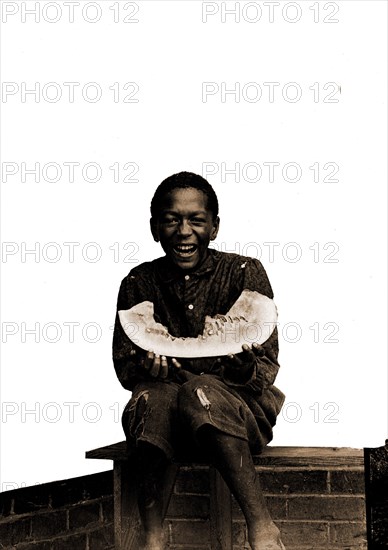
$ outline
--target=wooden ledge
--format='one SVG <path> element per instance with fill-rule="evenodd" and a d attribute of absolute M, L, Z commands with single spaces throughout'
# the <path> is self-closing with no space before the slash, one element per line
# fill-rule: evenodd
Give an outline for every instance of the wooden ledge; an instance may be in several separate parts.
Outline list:
<path fill-rule="evenodd" d="M 98 459 L 109 459 L 113 460 L 124 461 L 128 459 L 127 449 L 127 445 L 126 441 L 122 441 L 117 443 L 87 451 L 85 454 L 85 458 Z"/>
<path fill-rule="evenodd" d="M 273 466 L 323 469 L 332 468 L 347 468 L 352 467 L 363 468 L 364 464 L 364 453 L 363 449 L 358 449 L 342 447 L 275 447 L 269 446 L 264 449 L 263 453 L 254 457 L 255 464 L 259 466 Z M 117 443 L 91 450 L 86 452 L 86 458 L 95 459 L 107 459 L 117 461 L 124 461 L 128 460 L 127 447 L 125 440 Z M 194 460 L 191 462 L 185 458 L 177 461 L 183 465 L 190 463 L 207 463 L 206 460 Z"/>

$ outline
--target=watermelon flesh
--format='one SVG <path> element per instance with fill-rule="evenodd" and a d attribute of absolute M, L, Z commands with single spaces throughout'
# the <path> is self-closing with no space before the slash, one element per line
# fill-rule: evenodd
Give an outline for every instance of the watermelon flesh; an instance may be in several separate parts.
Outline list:
<path fill-rule="evenodd" d="M 140 303 L 128 310 L 122 310 L 118 312 L 121 325 L 125 333 L 135 345 L 147 351 L 152 351 L 156 354 L 179 358 L 194 358 L 222 356 L 241 352 L 243 343 L 251 346 L 254 342 L 261 344 L 267 340 L 275 328 L 277 319 L 277 310 L 273 300 L 255 291 L 244 290 L 227 314 L 213 317 L 206 316 L 204 330 L 202 334 L 195 338 L 189 337 L 175 337 L 169 333 L 166 327 L 154 320 L 154 303 L 147 301 Z"/>

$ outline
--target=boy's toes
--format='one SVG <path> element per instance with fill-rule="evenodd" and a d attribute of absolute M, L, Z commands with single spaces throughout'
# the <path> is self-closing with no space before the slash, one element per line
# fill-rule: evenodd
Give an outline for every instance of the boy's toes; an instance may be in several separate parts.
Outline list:
<path fill-rule="evenodd" d="M 250 545 L 252 550 L 286 550 L 281 540 L 280 535 L 280 531 L 272 521 L 271 524 L 263 526 L 252 530 L 248 533 Z"/>
<path fill-rule="evenodd" d="M 276 541 L 272 540 L 266 541 L 261 541 L 260 546 L 260 550 L 286 550 L 280 538 Z"/>

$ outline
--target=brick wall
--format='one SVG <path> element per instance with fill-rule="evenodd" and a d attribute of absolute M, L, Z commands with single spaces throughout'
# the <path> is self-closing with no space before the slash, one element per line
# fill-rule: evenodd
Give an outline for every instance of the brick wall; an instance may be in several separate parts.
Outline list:
<path fill-rule="evenodd" d="M 0 496 L 0 548 L 10 550 L 113 550 L 113 520 L 112 471 L 103 473 L 3 492 Z"/>
<path fill-rule="evenodd" d="M 281 531 L 283 541 L 287 550 L 332 550 L 361 550 L 366 548 L 364 477 L 363 469 L 359 467 L 336 469 L 289 467 L 274 467 L 257 466 L 271 514 Z M 190 468 L 182 468 L 174 490 L 168 513 L 166 529 L 172 550 L 209 550 L 210 525 L 208 520 L 209 510 L 209 480 L 207 467 L 199 467 L 194 471 Z M 233 538 L 234 550 L 247 549 L 245 524 L 237 503 L 233 502 Z"/>
<path fill-rule="evenodd" d="M 357 550 L 366 549 L 366 535 L 364 501 L 364 476 L 362 466 L 337 467 L 305 466 L 261 465 L 258 469 L 271 513 L 282 533 L 283 542 L 288 550 Z M 12 550 L 113 550 L 113 517 L 112 472 L 105 472 L 83 477 L 5 492 L 0 495 L 0 549 Z M 171 550 L 210 550 L 209 493 L 209 481 L 208 468 L 204 466 L 186 467 L 181 468 L 171 501 L 165 525 Z M 233 534 L 234 550 L 247 549 L 245 523 L 237 505 L 233 502 Z"/>

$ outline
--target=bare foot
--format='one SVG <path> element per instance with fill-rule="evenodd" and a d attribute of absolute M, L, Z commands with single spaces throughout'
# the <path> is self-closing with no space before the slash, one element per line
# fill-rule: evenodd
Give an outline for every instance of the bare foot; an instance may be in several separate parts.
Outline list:
<path fill-rule="evenodd" d="M 143 550 L 165 550 L 165 546 L 163 542 L 159 540 L 159 541 L 154 540 L 152 541 L 146 542 L 143 547 Z"/>
<path fill-rule="evenodd" d="M 145 542 L 142 550 L 165 550 L 165 539 L 163 530 L 158 530 L 151 533 L 145 533 Z"/>
<path fill-rule="evenodd" d="M 252 550 L 286 550 L 280 538 L 280 531 L 273 522 L 267 522 L 263 523 L 261 522 L 254 525 L 255 526 L 248 527 L 248 539 Z"/>

